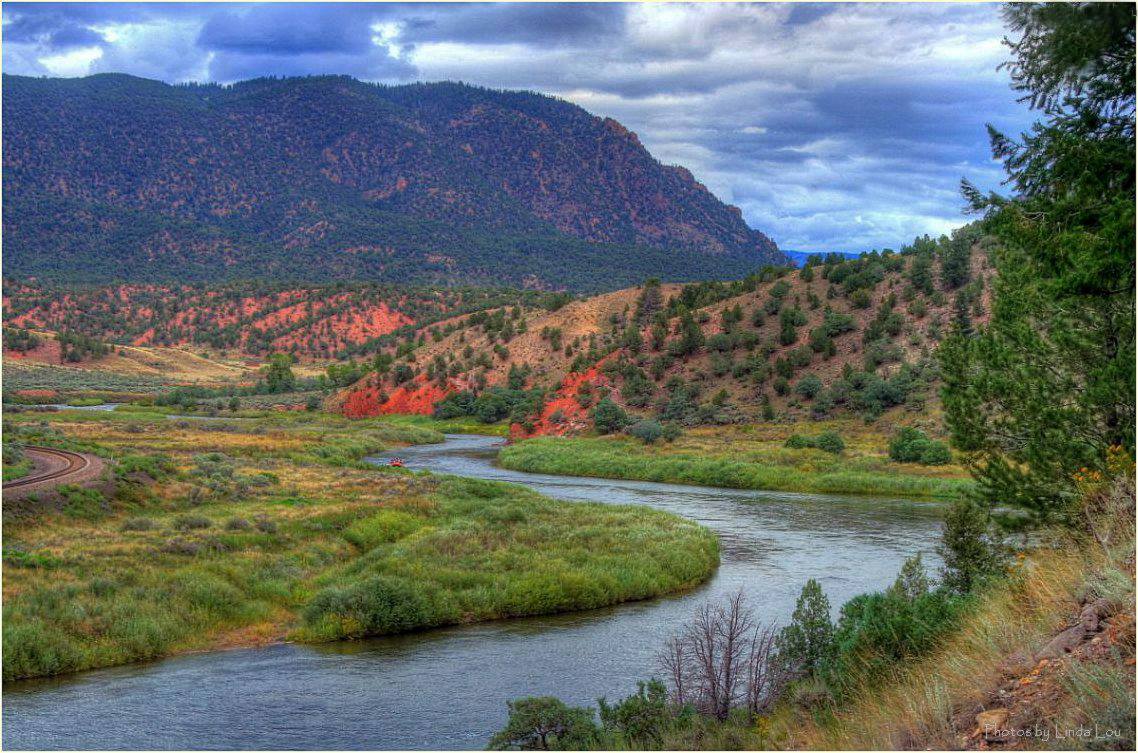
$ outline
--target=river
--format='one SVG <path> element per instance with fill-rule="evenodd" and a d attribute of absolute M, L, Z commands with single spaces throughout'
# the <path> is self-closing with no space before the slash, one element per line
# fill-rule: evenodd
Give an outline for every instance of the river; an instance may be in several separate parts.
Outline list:
<path fill-rule="evenodd" d="M 9 749 L 481 749 L 506 720 L 506 701 L 526 695 L 555 695 L 573 704 L 591 704 L 598 696 L 618 697 L 634 691 L 636 680 L 649 677 L 660 642 L 688 617 L 697 603 L 743 588 L 763 620 L 786 621 L 802 584 L 812 576 L 820 581 L 836 610 L 850 596 L 889 585 L 905 558 L 920 551 L 931 555 L 940 527 L 935 505 L 858 497 L 762 492 L 521 473 L 495 467 L 498 438 L 451 434 L 445 443 L 408 448 L 399 452 L 410 468 L 520 483 L 556 498 L 647 505 L 694 519 L 716 531 L 721 541 L 722 565 L 707 583 L 683 595 L 568 615 L 500 621 L 362 641 L 320 645 L 286 645 L 189 655 L 146 664 L 91 671 L 63 678 L 9 683 L 3 690 L 3 745 Z"/>

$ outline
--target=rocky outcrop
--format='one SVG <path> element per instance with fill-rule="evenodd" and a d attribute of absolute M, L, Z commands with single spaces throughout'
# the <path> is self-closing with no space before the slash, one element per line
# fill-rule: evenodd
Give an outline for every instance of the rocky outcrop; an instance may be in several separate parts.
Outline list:
<path fill-rule="evenodd" d="M 1132 608 L 1124 609 L 1105 598 L 1087 598 L 1080 603 L 1066 627 L 1059 630 L 1036 651 L 1021 650 L 1007 657 L 1001 665 L 1004 680 L 988 696 L 981 709 L 965 710 L 957 715 L 954 724 L 963 734 L 960 740 L 961 747 L 973 749 L 1004 749 L 1009 750 L 1056 747 L 1057 735 L 1071 733 L 1054 727 L 1069 702 L 1068 679 L 1072 663 L 1114 663 L 1122 661 L 1133 668 L 1135 645 L 1135 623 Z"/>

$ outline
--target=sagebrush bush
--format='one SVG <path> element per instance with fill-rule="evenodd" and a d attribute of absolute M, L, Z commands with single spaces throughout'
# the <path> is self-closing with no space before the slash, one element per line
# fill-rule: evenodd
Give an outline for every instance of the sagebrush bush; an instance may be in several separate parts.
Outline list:
<path fill-rule="evenodd" d="M 132 517 L 124 521 L 121 527 L 122 531 L 148 531 L 156 529 L 158 526 L 157 522 L 150 518 L 140 517 Z"/>
<path fill-rule="evenodd" d="M 660 422 L 653 419 L 645 419 L 632 424 L 627 430 L 628 434 L 648 444 L 653 444 L 659 439 L 664 436 L 664 429 Z"/>
<path fill-rule="evenodd" d="M 173 526 L 175 530 L 183 531 L 207 529 L 212 526 L 212 520 L 206 516 L 198 515 L 180 515 L 174 521 Z"/>

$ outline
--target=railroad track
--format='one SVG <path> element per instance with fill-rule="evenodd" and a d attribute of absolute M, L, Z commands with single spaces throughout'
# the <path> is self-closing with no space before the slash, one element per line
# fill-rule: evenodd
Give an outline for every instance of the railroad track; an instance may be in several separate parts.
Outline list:
<path fill-rule="evenodd" d="M 34 459 L 38 456 L 48 460 L 46 469 L 38 473 L 34 472 L 26 476 L 3 483 L 3 490 L 16 489 L 46 482 L 63 481 L 74 475 L 80 474 L 91 466 L 92 462 L 90 458 L 83 454 L 59 449 L 39 446 L 28 446 L 24 448 L 26 454 Z M 59 465 L 62 460 L 63 466 Z"/>

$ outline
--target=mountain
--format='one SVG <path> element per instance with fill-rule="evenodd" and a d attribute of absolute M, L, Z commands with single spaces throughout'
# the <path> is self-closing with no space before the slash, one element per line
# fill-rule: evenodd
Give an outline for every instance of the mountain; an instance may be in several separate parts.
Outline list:
<path fill-rule="evenodd" d="M 831 254 L 835 254 L 839 257 L 848 258 L 856 258 L 860 256 L 860 252 L 818 252 L 781 249 L 782 253 L 786 256 L 789 262 L 796 267 L 803 267 L 811 255 L 824 257 Z"/>
<path fill-rule="evenodd" d="M 115 73 L 76 79 L 4 77 L 4 235 L 7 275 L 59 281 L 206 281 L 247 277 L 320 281 L 349 279 L 428 284 L 504 284 L 585 290 L 611 289 L 655 276 L 673 281 L 742 276 L 765 264 L 786 261 L 772 240 L 745 224 L 738 209 L 721 203 L 684 168 L 659 164 L 627 128 L 559 99 L 529 92 L 496 91 L 452 83 L 383 86 L 335 76 L 254 80 L 232 85 L 170 85 Z"/>

